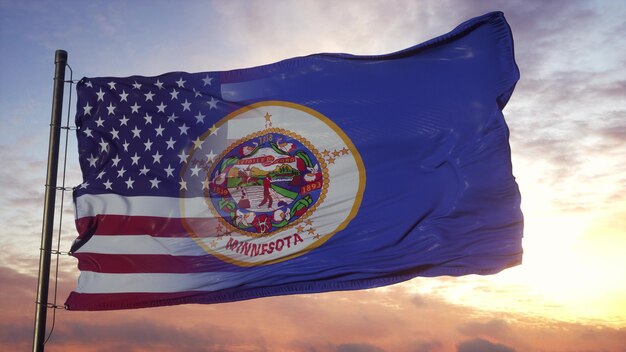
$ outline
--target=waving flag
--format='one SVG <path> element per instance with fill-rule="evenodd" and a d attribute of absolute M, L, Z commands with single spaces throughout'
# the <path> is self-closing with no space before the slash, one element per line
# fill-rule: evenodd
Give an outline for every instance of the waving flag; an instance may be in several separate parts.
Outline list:
<path fill-rule="evenodd" d="M 74 190 L 78 236 L 71 250 L 81 271 L 78 286 L 65 303 L 70 310 L 122 309 L 189 303 L 215 303 L 276 295 L 370 288 L 399 282 L 418 276 L 492 274 L 521 262 L 522 225 L 519 190 L 512 175 L 507 128 L 501 113 L 519 77 L 510 30 L 502 13 L 490 13 L 461 24 L 450 33 L 396 53 L 377 56 L 322 54 L 293 58 L 265 66 L 222 72 L 173 72 L 154 77 L 84 78 L 78 83 L 77 136 L 83 183 Z"/>

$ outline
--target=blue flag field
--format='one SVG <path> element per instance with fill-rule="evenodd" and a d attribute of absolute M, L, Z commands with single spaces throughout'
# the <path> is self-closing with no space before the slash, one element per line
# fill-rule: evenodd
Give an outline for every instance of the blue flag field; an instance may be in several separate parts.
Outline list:
<path fill-rule="evenodd" d="M 78 235 L 71 250 L 81 272 L 77 286 L 65 303 L 70 310 L 110 310 L 194 303 L 218 303 L 278 295 L 372 288 L 396 283 L 420 276 L 492 274 L 521 263 L 523 223 L 518 187 L 512 174 L 509 134 L 502 112 L 519 78 L 510 28 L 501 12 L 494 12 L 469 20 L 448 33 L 407 49 L 386 55 L 364 56 L 328 53 L 293 58 L 264 66 L 220 72 L 173 72 L 153 77 L 84 77 L 77 86 L 78 96 L 76 120 L 79 158 L 84 182 L 73 190 Z"/>

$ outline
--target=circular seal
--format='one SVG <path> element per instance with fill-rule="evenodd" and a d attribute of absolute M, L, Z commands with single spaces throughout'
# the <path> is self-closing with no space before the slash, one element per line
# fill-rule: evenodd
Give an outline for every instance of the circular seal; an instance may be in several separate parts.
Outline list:
<path fill-rule="evenodd" d="M 296 104 L 277 101 L 268 101 L 247 106 L 228 115 L 214 125 L 195 141 L 182 170 L 181 212 L 183 224 L 190 235 L 205 251 L 227 262 L 242 266 L 264 265 L 289 259 L 306 253 L 318 247 L 347 225 L 357 213 L 365 184 L 365 173 L 359 153 L 345 133 L 328 118 L 309 108 Z"/>
<path fill-rule="evenodd" d="M 207 204 L 212 212 L 230 232 L 237 231 L 253 237 L 268 236 L 279 230 L 285 230 L 307 218 L 319 204 L 323 202 L 329 184 L 323 180 L 328 177 L 326 163 L 314 146 L 304 138 L 292 132 L 277 128 L 267 128 L 260 132 L 256 132 L 242 138 L 228 147 L 209 168 L 209 187 L 204 192 Z"/>

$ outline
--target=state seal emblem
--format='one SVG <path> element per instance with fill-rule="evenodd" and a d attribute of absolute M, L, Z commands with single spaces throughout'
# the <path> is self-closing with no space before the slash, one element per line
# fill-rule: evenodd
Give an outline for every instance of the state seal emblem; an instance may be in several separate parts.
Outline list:
<path fill-rule="evenodd" d="M 365 184 L 365 172 L 359 153 L 346 134 L 331 120 L 310 108 L 287 102 L 269 101 L 251 105 L 238 110 L 222 119 L 196 140 L 186 159 L 186 163 L 181 172 L 181 211 L 186 230 L 205 251 L 227 262 L 242 266 L 262 265 L 281 261 L 301 255 L 318 247 L 347 225 L 357 213 Z"/>

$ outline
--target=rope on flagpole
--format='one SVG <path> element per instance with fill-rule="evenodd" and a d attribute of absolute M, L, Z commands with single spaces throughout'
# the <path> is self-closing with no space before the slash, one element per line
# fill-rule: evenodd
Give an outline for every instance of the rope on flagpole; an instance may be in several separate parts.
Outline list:
<path fill-rule="evenodd" d="M 65 131 L 64 154 L 64 158 L 62 172 L 61 186 L 54 188 L 58 191 L 61 191 L 59 223 L 57 238 L 56 249 L 51 250 L 51 254 L 55 255 L 55 261 L 56 261 L 54 277 L 53 302 L 47 304 L 47 308 L 52 310 L 52 318 L 51 327 L 47 337 L 43 343 L 45 345 L 50 339 L 55 329 L 56 317 L 56 309 L 66 309 L 66 307 L 57 305 L 58 282 L 59 264 L 59 259 L 61 254 L 69 254 L 69 252 L 60 252 L 60 244 L 63 225 L 63 213 L 65 192 L 73 189 L 65 186 L 66 182 L 67 158 L 68 149 L 69 131 L 73 129 L 69 125 L 70 121 L 72 98 L 72 88 L 75 83 L 73 79 L 73 72 L 71 66 L 66 63 L 66 67 L 69 69 L 70 75 L 70 79 L 63 82 L 70 85 L 68 100 L 67 118 L 64 126 L 60 126 L 61 129 Z"/>
<path fill-rule="evenodd" d="M 54 304 L 49 303 L 45 306 L 49 309 L 61 309 L 65 310 L 68 308 L 64 305 L 62 306 Z M 46 338 L 46 343 L 49 338 L 49 336 L 47 340 Z"/>
<path fill-rule="evenodd" d="M 71 187 L 66 187 L 56 186 L 51 188 L 60 191 L 71 191 L 74 189 Z M 45 187 L 51 187 L 51 186 L 46 184 Z"/>

